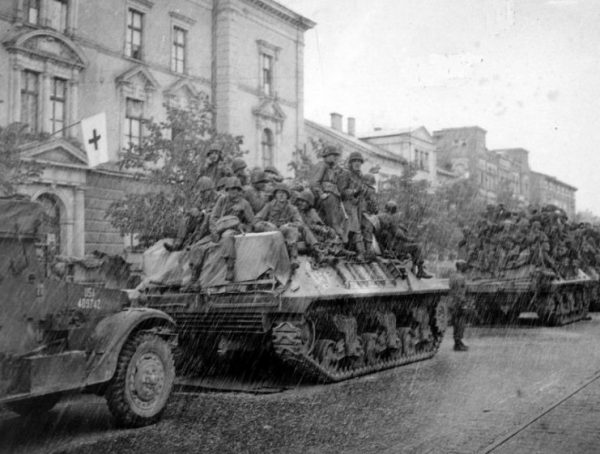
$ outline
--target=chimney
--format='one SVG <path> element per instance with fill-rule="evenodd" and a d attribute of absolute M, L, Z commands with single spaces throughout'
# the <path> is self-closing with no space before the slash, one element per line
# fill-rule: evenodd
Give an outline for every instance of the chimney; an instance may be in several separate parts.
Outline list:
<path fill-rule="evenodd" d="M 342 132 L 342 115 L 334 112 L 330 114 L 331 118 L 331 128 L 337 131 Z"/>
<path fill-rule="evenodd" d="M 353 136 L 355 136 L 356 132 L 356 121 L 354 117 L 348 117 L 347 122 L 347 131 L 348 135 Z"/>

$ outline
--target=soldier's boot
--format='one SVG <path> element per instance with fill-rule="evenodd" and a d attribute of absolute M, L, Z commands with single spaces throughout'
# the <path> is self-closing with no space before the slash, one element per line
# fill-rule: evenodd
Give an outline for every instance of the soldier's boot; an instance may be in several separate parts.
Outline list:
<path fill-rule="evenodd" d="M 425 263 L 421 262 L 417 264 L 417 270 L 416 277 L 419 279 L 429 279 L 433 277 L 433 276 L 427 273 L 424 268 L 424 264 Z"/>
<path fill-rule="evenodd" d="M 293 272 L 295 270 L 299 267 L 298 258 L 298 251 L 297 244 L 295 243 L 291 243 L 289 244 L 288 245 L 288 250 L 290 258 L 290 264 Z"/>
<path fill-rule="evenodd" d="M 463 352 L 468 351 L 468 346 L 463 343 L 462 340 L 455 340 L 454 351 L 458 351 Z"/>
<path fill-rule="evenodd" d="M 357 251 L 356 259 L 357 261 L 361 261 L 361 262 L 365 260 L 365 250 L 364 243 L 361 241 L 356 241 L 355 243 L 356 253 Z"/>
<path fill-rule="evenodd" d="M 369 261 L 373 260 L 375 257 L 375 253 L 373 249 L 373 242 L 371 241 L 365 240 L 364 243 L 365 251 L 364 255 L 366 260 Z"/>
<path fill-rule="evenodd" d="M 225 259 L 226 265 L 226 271 L 225 280 L 227 281 L 231 281 L 231 282 L 235 280 L 235 259 L 233 258 L 227 258 Z"/>

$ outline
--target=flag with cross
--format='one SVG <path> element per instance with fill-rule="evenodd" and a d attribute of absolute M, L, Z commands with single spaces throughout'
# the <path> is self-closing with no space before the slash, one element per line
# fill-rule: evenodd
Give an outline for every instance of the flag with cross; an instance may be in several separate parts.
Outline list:
<path fill-rule="evenodd" d="M 108 152 L 106 120 L 106 115 L 103 111 L 102 113 L 81 120 L 82 134 L 84 144 L 88 159 L 88 164 L 90 167 L 94 167 L 102 163 L 109 161 Z"/>

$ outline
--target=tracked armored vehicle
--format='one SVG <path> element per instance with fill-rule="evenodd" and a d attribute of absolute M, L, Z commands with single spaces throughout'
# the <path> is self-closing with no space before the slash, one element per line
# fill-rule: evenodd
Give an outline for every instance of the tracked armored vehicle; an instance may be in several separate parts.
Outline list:
<path fill-rule="evenodd" d="M 506 270 L 498 276 L 493 278 L 482 278 L 474 274 L 468 275 L 467 292 L 473 303 L 479 319 L 484 322 L 510 321 L 520 317 L 534 317 L 551 326 L 560 326 L 587 318 L 590 304 L 597 293 L 598 282 L 579 269 L 577 274 L 569 278 L 564 278 L 551 271 L 537 269 L 531 265 L 515 270 Z"/>
<path fill-rule="evenodd" d="M 444 297 L 448 291 L 447 282 L 436 279 L 417 279 L 406 262 L 380 257 L 363 263 L 346 259 L 318 267 L 308 256 L 299 256 L 299 268 L 292 271 L 281 232 L 269 232 L 236 236 L 237 257 L 234 282 L 224 281 L 225 267 L 216 244 L 205 249 L 202 273 L 196 284 L 184 286 L 168 278 L 150 279 L 139 290 L 140 304 L 165 311 L 177 321 L 180 345 L 185 355 L 193 357 L 208 357 L 225 348 L 236 348 L 251 352 L 267 351 L 302 373 L 324 382 L 334 382 L 430 358 L 438 351 L 446 325 L 446 308 Z M 184 252 L 180 259 L 183 269 L 187 266 Z"/>

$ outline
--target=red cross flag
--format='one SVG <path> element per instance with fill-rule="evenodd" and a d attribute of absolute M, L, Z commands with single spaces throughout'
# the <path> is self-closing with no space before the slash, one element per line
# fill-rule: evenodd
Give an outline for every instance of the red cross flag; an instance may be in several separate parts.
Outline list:
<path fill-rule="evenodd" d="M 85 147 L 88 159 L 88 164 L 90 167 L 94 167 L 102 163 L 109 162 L 107 140 L 106 115 L 104 112 L 81 120 L 83 142 Z"/>

